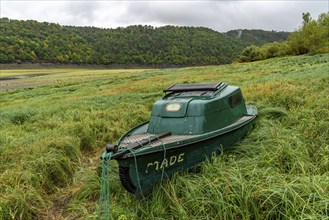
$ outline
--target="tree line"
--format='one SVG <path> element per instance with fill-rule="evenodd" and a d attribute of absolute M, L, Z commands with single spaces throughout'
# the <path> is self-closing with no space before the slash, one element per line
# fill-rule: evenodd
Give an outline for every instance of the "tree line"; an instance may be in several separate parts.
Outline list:
<path fill-rule="evenodd" d="M 44 22 L 39 22 L 31 20 L 25 21 L 13 20 L 6 18 L 1 18 L 0 55 L 1 63 L 44 62 L 56 63 L 93 64 L 140 64 L 144 65 L 155 64 L 193 65 L 214 64 L 222 64 L 231 62 L 232 59 L 237 58 L 245 46 L 243 42 L 207 28 L 199 27 L 180 27 L 168 26 L 156 28 L 149 26 L 136 25 L 124 28 L 108 29 L 104 29 L 93 27 L 83 27 L 63 26 L 56 24 Z"/>
<path fill-rule="evenodd" d="M 248 61 L 254 61 L 273 57 L 311 53 L 329 53 L 329 13 L 322 13 L 317 20 L 313 20 L 308 13 L 303 13 L 303 21 L 301 26 L 293 33 L 258 30 L 233 30 L 226 33 L 220 33 L 205 27 L 189 27 L 167 26 L 155 28 L 147 25 L 136 25 L 123 28 L 107 29 L 91 27 L 62 26 L 58 24 L 29 20 L 25 21 L 6 18 L 0 18 L 0 63 L 52 63 L 75 64 L 102 64 L 109 65 L 113 64 L 126 65 L 215 65 L 229 63 L 237 59 L 243 62 Z"/>
<path fill-rule="evenodd" d="M 267 43 L 274 42 L 278 42 L 282 41 L 287 40 L 288 36 L 289 36 L 290 32 L 280 31 L 266 31 L 258 29 L 249 30 L 245 29 L 239 29 L 237 30 L 232 30 L 225 33 L 226 35 L 237 38 L 244 42 L 245 44 L 250 45 L 255 45 L 260 46 Z"/>
<path fill-rule="evenodd" d="M 260 60 L 266 59 L 274 57 L 279 57 L 289 55 L 314 54 L 321 53 L 329 53 L 329 13 L 323 13 L 319 15 L 317 20 L 312 19 L 309 13 L 303 13 L 302 16 L 303 21 L 301 26 L 295 31 L 289 34 L 288 39 L 282 42 L 274 42 L 265 44 L 261 46 L 252 45 L 245 48 L 242 52 L 240 56 L 240 61 L 245 62 Z"/>
<path fill-rule="evenodd" d="M 252 31 L 244 31 L 244 35 L 249 37 L 240 39 L 228 33 L 226 35 L 204 27 L 188 27 L 166 26 L 157 28 L 146 25 L 135 25 L 124 28 L 106 29 L 91 27 L 62 26 L 58 24 L 29 20 L 25 21 L 6 18 L 1 18 L 0 21 L 0 63 L 24 63 L 28 62 L 35 63 L 95 64 L 144 65 L 215 65 L 229 63 L 233 60 L 239 57 L 241 52 L 253 41 L 268 42 L 279 39 L 285 39 L 284 35 L 273 32 L 268 32 L 260 30 Z"/>

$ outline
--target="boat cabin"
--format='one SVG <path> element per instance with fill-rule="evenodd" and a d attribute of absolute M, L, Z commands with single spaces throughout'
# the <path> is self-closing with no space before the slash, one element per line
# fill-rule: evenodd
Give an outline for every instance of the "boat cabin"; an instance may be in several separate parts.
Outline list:
<path fill-rule="evenodd" d="M 230 125 L 238 120 L 248 113 L 245 104 L 243 96 L 239 87 L 235 86 L 231 86 L 222 82 L 217 83 L 175 84 L 163 91 L 168 93 L 154 104 L 147 132 L 148 133 L 156 134 L 170 131 L 174 135 L 191 135 L 202 134 L 220 129 Z"/>

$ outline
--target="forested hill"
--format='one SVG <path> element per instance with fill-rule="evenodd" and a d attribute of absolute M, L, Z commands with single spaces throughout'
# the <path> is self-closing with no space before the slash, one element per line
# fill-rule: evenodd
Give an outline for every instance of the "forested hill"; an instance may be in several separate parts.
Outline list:
<path fill-rule="evenodd" d="M 0 55 L 0 59 L 1 63 L 18 63 L 33 62 L 88 64 L 157 65 L 198 65 L 221 64 L 228 63 L 237 58 L 247 44 L 236 38 L 215 31 L 207 28 L 199 27 L 182 27 L 168 26 L 156 28 L 149 26 L 131 26 L 124 28 L 108 29 L 104 29 L 93 27 L 82 27 L 62 26 L 58 24 L 28 20 L 24 21 L 1 18 Z"/>
<path fill-rule="evenodd" d="M 290 32 L 285 32 L 281 31 L 279 32 L 273 31 L 257 30 L 253 30 L 239 29 L 237 30 L 232 30 L 225 33 L 228 37 L 229 36 L 239 39 L 243 42 L 249 45 L 257 45 L 259 46 L 268 43 L 278 41 L 282 41 L 287 40 L 288 36 L 289 36 Z"/>

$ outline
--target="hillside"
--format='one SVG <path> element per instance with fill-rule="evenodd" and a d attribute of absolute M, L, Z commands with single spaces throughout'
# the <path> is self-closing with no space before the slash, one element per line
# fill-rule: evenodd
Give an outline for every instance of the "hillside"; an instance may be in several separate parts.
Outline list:
<path fill-rule="evenodd" d="M 291 32 L 284 32 L 282 31 L 278 32 L 274 31 L 254 30 L 239 29 L 237 30 L 232 30 L 225 33 L 228 36 L 233 37 L 237 39 L 239 39 L 244 43 L 248 45 L 255 45 L 259 46 L 264 44 L 273 42 L 277 41 L 278 42 L 287 40 L 290 33 Z"/>
<path fill-rule="evenodd" d="M 225 35 L 206 28 L 182 27 L 165 26 L 165 27 L 154 28 L 150 26 L 130 26 L 126 28 L 107 29 L 103 29 L 92 27 L 79 27 L 63 26 L 51 23 L 32 21 L 20 21 L 1 18 L 1 34 L 0 38 L 1 44 L 0 57 L 2 63 L 23 62 L 40 62 L 63 63 L 113 64 L 166 65 L 190 65 L 221 64 L 230 62 L 239 55 L 244 46 L 241 42 Z"/>
<path fill-rule="evenodd" d="M 225 34 L 220 33 L 207 28 L 199 27 L 185 27 L 167 26 L 155 28 L 151 26 L 131 26 L 124 28 L 108 29 L 104 29 L 93 27 L 85 27 L 63 26 L 57 24 L 30 20 L 26 21 L 14 20 L 6 18 L 0 18 L 0 27 L 0 63 L 21 63 L 32 62 L 47 63 L 98 64 L 113 65 L 117 64 L 122 65 L 163 65 L 199 65 L 222 64 L 229 63 L 233 60 L 239 57 L 242 50 L 251 42 L 257 44 L 261 44 L 284 38 L 276 32 L 252 31 L 244 30 L 241 39 L 236 39 L 234 32 Z"/>
<path fill-rule="evenodd" d="M 259 115 L 254 128 L 246 138 L 222 154 L 203 164 L 198 171 L 180 174 L 154 188 L 153 193 L 147 200 L 142 201 L 134 197 L 122 188 L 118 175 L 118 168 L 115 160 L 110 163 L 111 219 L 327 219 L 329 212 L 328 208 L 329 194 L 329 105 L 329 78 L 328 71 L 329 54 L 319 54 L 313 56 L 305 55 L 271 59 L 249 63 L 236 63 L 228 65 L 169 69 L 65 69 L 55 68 L 7 70 L 1 69 L 2 77 L 16 77 L 20 79 L 1 81 L 0 160 L 0 219 L 96 219 L 100 187 L 101 164 L 100 157 L 107 143 L 113 143 L 128 129 L 144 121 L 148 120 L 153 103 L 163 95 L 162 90 L 175 83 L 212 82 L 224 81 L 241 87 L 246 101 L 254 103 L 259 108 Z"/>

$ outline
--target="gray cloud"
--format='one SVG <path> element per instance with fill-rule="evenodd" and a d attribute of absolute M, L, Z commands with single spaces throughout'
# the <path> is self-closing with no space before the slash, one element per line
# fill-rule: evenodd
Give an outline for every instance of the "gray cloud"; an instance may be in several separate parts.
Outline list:
<path fill-rule="evenodd" d="M 67 6 L 64 8 L 65 14 L 70 15 L 71 15 L 71 20 L 68 22 L 76 24 L 82 23 L 85 24 L 91 23 L 95 20 L 97 20 L 97 13 L 96 15 L 97 9 L 102 6 L 98 4 L 100 3 L 98 2 L 75 2 L 71 1 L 73 2 L 68 2 Z"/>
<path fill-rule="evenodd" d="M 321 12 L 326 12 L 326 2 L 322 1 L 291 1 L 287 2 L 277 1 L 211 1 L 195 2 L 193 1 L 189 3 L 183 2 L 148 2 L 144 3 L 138 2 L 130 3 L 127 8 L 127 13 L 130 16 L 125 18 L 126 22 L 138 21 L 144 23 L 155 21 L 161 24 L 171 24 L 193 26 L 206 26 L 217 30 L 224 31 L 240 28 L 256 29 L 257 28 L 271 30 L 292 30 L 298 26 L 301 22 L 301 18 L 302 12 L 310 11 L 316 17 Z"/>
<path fill-rule="evenodd" d="M 292 31 L 300 25 L 302 12 L 310 12 L 312 17 L 315 18 L 321 13 L 328 12 L 328 4 L 327 0 L 282 1 L 76 1 L 15 1 L 1 0 L 1 17 L 6 17 L 25 20 L 30 19 L 41 21 L 53 22 L 65 25 L 70 25 L 93 26 L 108 28 L 114 28 L 120 26 L 126 26 L 136 24 L 147 24 L 155 26 L 169 25 L 190 26 L 205 26 L 220 31 L 225 31 L 242 28 L 251 29 L 279 30 Z"/>

